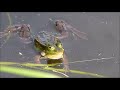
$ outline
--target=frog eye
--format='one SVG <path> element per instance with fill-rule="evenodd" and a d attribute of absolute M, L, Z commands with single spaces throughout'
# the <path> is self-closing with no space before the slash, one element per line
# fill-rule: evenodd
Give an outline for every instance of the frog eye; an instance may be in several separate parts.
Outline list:
<path fill-rule="evenodd" d="M 56 48 L 52 46 L 47 47 L 51 50 L 54 50 Z"/>
<path fill-rule="evenodd" d="M 62 48 L 62 44 L 61 43 L 57 43 L 57 46 L 60 48 Z"/>

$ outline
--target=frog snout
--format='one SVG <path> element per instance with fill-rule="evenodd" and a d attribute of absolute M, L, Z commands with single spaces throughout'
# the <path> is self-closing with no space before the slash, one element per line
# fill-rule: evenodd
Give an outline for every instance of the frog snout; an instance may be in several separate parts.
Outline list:
<path fill-rule="evenodd" d="M 58 48 L 55 50 L 59 51 L 62 49 Z"/>
<path fill-rule="evenodd" d="M 63 49 L 59 48 L 56 49 L 57 52 L 60 52 L 65 51 Z"/>

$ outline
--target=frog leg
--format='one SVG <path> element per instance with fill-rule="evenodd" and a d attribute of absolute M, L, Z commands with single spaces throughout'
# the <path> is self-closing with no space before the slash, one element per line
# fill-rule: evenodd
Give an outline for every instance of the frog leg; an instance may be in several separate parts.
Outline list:
<path fill-rule="evenodd" d="M 64 52 L 62 60 L 63 61 L 65 73 L 68 72 L 69 72 L 69 68 L 68 59 L 65 52 Z"/>
<path fill-rule="evenodd" d="M 40 59 L 41 55 L 36 55 L 34 58 L 35 63 L 40 64 L 41 64 Z"/>
<path fill-rule="evenodd" d="M 34 59 L 35 63 L 40 64 L 41 64 L 40 60 L 45 59 L 46 59 L 45 54 L 45 52 L 43 51 L 39 53 L 39 54 L 34 57 Z"/>

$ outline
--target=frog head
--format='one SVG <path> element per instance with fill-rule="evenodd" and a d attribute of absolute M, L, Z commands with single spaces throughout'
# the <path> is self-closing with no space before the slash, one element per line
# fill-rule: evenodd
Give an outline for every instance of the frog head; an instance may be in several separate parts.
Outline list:
<path fill-rule="evenodd" d="M 54 40 L 47 40 L 43 42 L 39 37 L 38 37 L 34 39 L 34 45 L 36 49 L 37 50 L 41 52 L 41 56 L 45 57 L 49 59 L 58 59 L 63 58 L 63 55 L 64 51 L 63 46 L 61 42 L 58 38 L 54 37 Z"/>

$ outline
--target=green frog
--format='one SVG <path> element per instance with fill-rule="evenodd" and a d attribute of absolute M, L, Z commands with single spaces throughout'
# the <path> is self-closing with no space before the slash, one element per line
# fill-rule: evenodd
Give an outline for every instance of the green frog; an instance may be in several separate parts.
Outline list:
<path fill-rule="evenodd" d="M 37 50 L 39 54 L 35 56 L 34 60 L 35 60 L 36 63 L 41 63 L 40 60 L 43 59 L 48 59 L 57 60 L 61 59 L 63 61 L 65 72 L 70 70 L 69 69 L 69 68 L 67 56 L 66 57 L 65 51 L 61 42 L 58 38 L 53 35 L 51 35 L 46 32 L 42 32 L 42 34 L 41 35 L 37 35 L 36 39 L 35 37 L 34 40 L 34 46 L 35 50 Z"/>

